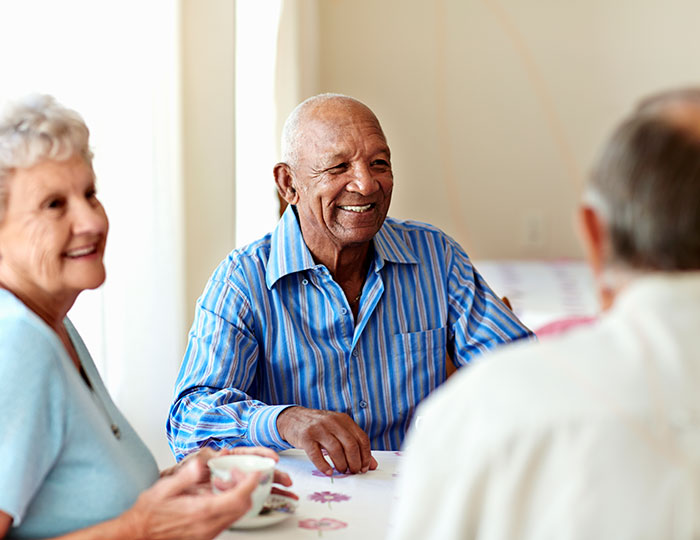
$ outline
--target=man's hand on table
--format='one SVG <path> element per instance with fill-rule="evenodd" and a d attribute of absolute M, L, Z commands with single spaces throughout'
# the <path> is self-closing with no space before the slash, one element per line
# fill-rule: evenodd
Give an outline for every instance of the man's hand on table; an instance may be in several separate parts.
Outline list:
<path fill-rule="evenodd" d="M 277 428 L 283 439 L 294 446 L 304 450 L 313 464 L 326 475 L 331 475 L 333 470 L 331 466 L 324 457 L 322 450 L 327 452 L 337 470 L 341 472 L 363 473 L 377 468 L 377 461 L 371 456 L 369 439 L 367 435 L 347 414 L 330 411 L 318 410 L 296 406 L 285 409 L 277 418 Z"/>

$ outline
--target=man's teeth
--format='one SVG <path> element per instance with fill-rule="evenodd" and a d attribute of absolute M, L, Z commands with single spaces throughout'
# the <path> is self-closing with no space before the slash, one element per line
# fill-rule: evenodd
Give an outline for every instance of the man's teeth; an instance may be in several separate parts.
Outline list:
<path fill-rule="evenodd" d="M 354 212 L 364 212 L 368 210 L 372 207 L 371 203 L 366 205 L 360 206 L 340 206 L 341 209 Z"/>
<path fill-rule="evenodd" d="M 91 247 L 86 247 L 67 252 L 66 255 L 69 257 L 78 257 L 86 255 L 93 253 L 96 249 L 95 246 L 89 246 Z"/>

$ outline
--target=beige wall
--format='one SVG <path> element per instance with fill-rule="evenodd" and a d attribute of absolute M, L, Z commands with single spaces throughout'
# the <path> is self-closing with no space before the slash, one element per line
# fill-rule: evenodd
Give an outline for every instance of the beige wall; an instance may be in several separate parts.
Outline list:
<path fill-rule="evenodd" d="M 700 44 L 694 22 L 700 19 L 700 3 L 690 0 L 574 0 L 569 2 L 504 0 L 285 0 L 280 28 L 277 97 L 280 122 L 299 100 L 324 90 L 346 93 L 362 99 L 377 112 L 392 146 L 396 183 L 391 215 L 434 223 L 458 239 L 475 259 L 579 256 L 572 218 L 582 181 L 608 129 L 640 95 L 663 87 L 700 81 Z M 216 263 L 234 246 L 234 3 L 228 0 L 182 0 L 183 159 L 186 234 L 185 261 L 187 326 L 190 322 L 195 302 Z"/>
<path fill-rule="evenodd" d="M 363 100 L 379 115 L 392 148 L 396 182 L 391 215 L 433 222 L 457 238 L 475 258 L 548 257 L 579 255 L 572 218 L 581 182 L 605 134 L 617 118 L 642 94 L 665 86 L 700 81 L 700 40 L 697 36 L 700 3 L 690 0 L 581 0 L 575 1 L 469 0 L 329 0 L 319 2 L 318 91 L 344 92 Z"/>
<path fill-rule="evenodd" d="M 195 304 L 214 268 L 234 246 L 235 161 L 234 86 L 235 60 L 235 4 L 229 0 L 182 0 L 182 50 L 183 156 L 185 233 L 185 300 L 186 326 L 183 330 L 183 344 L 193 318 Z"/>

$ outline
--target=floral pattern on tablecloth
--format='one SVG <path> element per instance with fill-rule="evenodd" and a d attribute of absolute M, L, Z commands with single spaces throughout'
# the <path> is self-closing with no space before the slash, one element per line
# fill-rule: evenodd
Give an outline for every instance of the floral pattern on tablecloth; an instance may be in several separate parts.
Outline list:
<path fill-rule="evenodd" d="M 330 476 L 329 476 L 322 472 L 316 469 L 311 472 L 312 476 L 324 478 L 329 478 L 331 483 L 334 483 L 334 479 L 342 479 L 351 476 L 349 473 L 340 473 L 335 468 Z"/>
<path fill-rule="evenodd" d="M 293 481 L 290 490 L 299 496 L 297 507 L 288 520 L 283 520 L 273 525 L 257 529 L 249 535 L 240 531 L 225 531 L 216 540 L 241 540 L 247 538 L 258 540 L 383 540 L 387 537 L 390 526 L 391 511 L 396 499 L 394 491 L 395 473 L 402 458 L 394 450 L 372 452 L 379 465 L 376 470 L 354 475 L 334 471 L 333 477 L 327 476 L 317 470 L 304 451 L 300 449 L 291 449 L 280 453 L 279 469 L 289 474 Z M 338 482 L 332 483 L 337 478 Z"/>
<path fill-rule="evenodd" d="M 345 494 L 327 491 L 322 491 L 320 492 L 315 492 L 309 495 L 307 499 L 317 502 L 324 503 L 328 503 L 329 509 L 332 509 L 331 502 L 342 502 L 350 500 L 352 498 L 350 496 Z"/>
<path fill-rule="evenodd" d="M 299 521 L 299 527 L 303 529 L 314 530 L 318 530 L 318 536 L 322 538 L 322 532 L 346 528 L 348 524 L 342 521 L 330 518 L 323 518 L 319 519 L 307 519 Z"/>

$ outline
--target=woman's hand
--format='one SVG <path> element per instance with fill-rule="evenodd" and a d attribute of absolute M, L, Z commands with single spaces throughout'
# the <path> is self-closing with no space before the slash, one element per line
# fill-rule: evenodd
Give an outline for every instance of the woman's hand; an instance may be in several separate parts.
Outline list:
<path fill-rule="evenodd" d="M 161 472 L 161 477 L 169 476 L 193 460 L 201 462 L 204 466 L 200 480 L 197 486 L 192 489 L 199 490 L 211 490 L 209 470 L 206 466 L 209 459 L 219 456 L 237 454 L 247 454 L 256 455 L 273 459 L 278 463 L 279 457 L 276 452 L 270 449 L 262 447 L 237 447 L 219 450 L 205 447 L 189 455 L 176 465 Z M 285 487 L 289 487 L 293 484 L 290 478 L 285 472 L 275 470 L 273 480 L 274 483 L 279 484 Z M 230 489 L 236 485 L 241 479 L 243 475 L 236 475 L 230 483 L 217 482 L 217 488 L 221 490 Z M 272 493 L 298 499 L 297 495 L 289 491 L 273 486 Z"/>
<path fill-rule="evenodd" d="M 193 459 L 201 462 L 206 466 L 208 460 L 214 457 L 233 454 L 251 454 L 274 459 L 277 463 L 279 460 L 277 453 L 270 449 L 262 447 L 238 447 L 219 450 L 207 447 L 204 447 L 186 456 L 182 461 L 171 467 L 162 471 L 160 475 L 162 477 L 171 475 L 184 465 L 188 463 Z M 208 475 L 205 477 L 208 479 Z"/>
<path fill-rule="evenodd" d="M 121 516 L 130 532 L 129 538 L 144 540 L 169 540 L 173 539 L 206 540 L 213 539 L 232 523 L 243 515 L 251 506 L 251 494 L 259 482 L 259 473 L 253 473 L 245 476 L 230 489 L 222 493 L 214 494 L 210 490 L 192 489 L 202 485 L 202 478 L 208 477 L 208 471 L 203 461 L 199 459 L 192 459 L 171 474 L 159 480 L 153 487 L 142 493 L 132 508 Z"/>
<path fill-rule="evenodd" d="M 212 540 L 251 508 L 251 494 L 258 485 L 260 473 L 245 474 L 236 472 L 231 481 L 219 486 L 226 490 L 216 494 L 211 491 L 210 475 L 206 462 L 212 457 L 229 454 L 253 454 L 278 460 L 277 454 L 271 450 L 257 447 L 241 447 L 221 451 L 202 449 L 163 473 L 161 479 L 149 489 L 142 493 L 132 507 L 117 518 L 61 536 L 54 540 L 122 540 L 126 538 L 133 540 Z M 0 539 L 4 537 L 11 527 L 12 517 L 0 510 Z M 291 480 L 287 474 L 276 470 L 273 481 L 286 487 L 291 486 Z M 298 499 L 295 494 L 273 487 L 272 492 Z"/>

